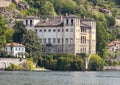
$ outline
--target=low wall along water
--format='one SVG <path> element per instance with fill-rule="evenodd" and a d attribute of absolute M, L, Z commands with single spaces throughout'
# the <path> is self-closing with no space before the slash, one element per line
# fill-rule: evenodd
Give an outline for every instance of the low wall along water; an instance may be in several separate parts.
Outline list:
<path fill-rule="evenodd" d="M 21 60 L 20 58 L 0 58 L 0 69 L 2 69 L 2 70 L 8 67 L 9 66 L 11 65 L 9 64 L 13 64 L 18 65 L 24 62 L 26 62 L 26 60 L 24 59 Z"/>

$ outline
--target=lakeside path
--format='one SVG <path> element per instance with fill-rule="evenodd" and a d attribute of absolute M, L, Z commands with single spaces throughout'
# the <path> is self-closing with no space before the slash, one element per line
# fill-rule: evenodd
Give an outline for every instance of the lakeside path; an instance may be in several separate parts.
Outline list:
<path fill-rule="evenodd" d="M 32 71 L 51 71 L 49 69 L 41 68 L 33 68 Z"/>

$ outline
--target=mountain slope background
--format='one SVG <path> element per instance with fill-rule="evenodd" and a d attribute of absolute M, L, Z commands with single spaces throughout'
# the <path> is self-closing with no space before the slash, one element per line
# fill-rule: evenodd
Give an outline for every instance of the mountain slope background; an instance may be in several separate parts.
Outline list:
<path fill-rule="evenodd" d="M 19 20 L 25 17 L 26 16 L 30 15 L 39 16 L 42 18 L 53 16 L 64 15 L 67 13 L 70 14 L 74 14 L 80 17 L 81 18 L 93 18 L 96 20 L 97 24 L 97 52 L 102 58 L 106 58 L 107 53 L 106 55 L 107 46 L 108 42 L 115 40 L 119 40 L 120 38 L 120 31 L 119 26 L 115 25 L 115 19 L 120 17 L 120 0 L 19 0 L 19 2 L 18 3 L 14 2 L 11 3 L 9 7 L 1 8 L 0 9 L 0 14 L 4 17 L 4 21 L 8 26 L 8 27 L 12 28 L 17 20 Z M 113 28 L 115 29 L 112 29 Z"/>

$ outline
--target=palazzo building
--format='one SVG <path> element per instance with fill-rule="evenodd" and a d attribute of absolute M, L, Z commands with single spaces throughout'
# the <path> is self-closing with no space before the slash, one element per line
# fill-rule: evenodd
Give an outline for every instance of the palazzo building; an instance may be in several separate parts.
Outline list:
<path fill-rule="evenodd" d="M 68 14 L 70 15 L 62 16 L 52 17 L 44 19 L 41 19 L 37 17 L 32 16 L 28 16 L 24 19 L 24 23 L 27 29 L 30 30 L 36 31 L 37 34 L 43 47 L 43 52 L 50 53 L 63 53 L 74 54 L 74 55 L 82 53 L 91 54 L 96 54 L 96 21 L 92 19 L 81 19 L 78 17 L 74 15 Z"/>

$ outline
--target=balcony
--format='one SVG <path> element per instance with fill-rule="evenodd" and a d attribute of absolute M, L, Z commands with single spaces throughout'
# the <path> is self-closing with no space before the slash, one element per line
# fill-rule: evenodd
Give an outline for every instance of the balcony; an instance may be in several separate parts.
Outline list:
<path fill-rule="evenodd" d="M 45 45 L 49 47 L 53 45 L 51 43 L 47 43 L 47 44 Z"/>

